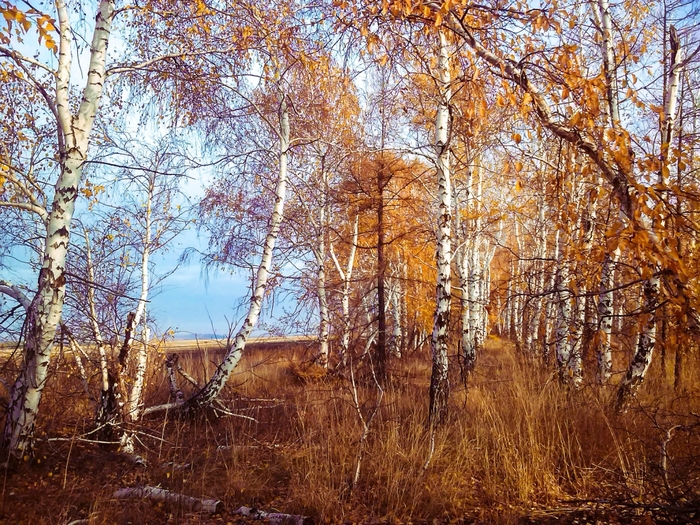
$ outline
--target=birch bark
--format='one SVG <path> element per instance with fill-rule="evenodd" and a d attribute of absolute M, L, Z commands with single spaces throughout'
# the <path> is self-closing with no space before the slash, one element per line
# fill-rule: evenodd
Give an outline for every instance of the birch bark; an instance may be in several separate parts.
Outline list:
<path fill-rule="evenodd" d="M 56 73 L 55 102 L 57 115 L 60 173 L 56 185 L 44 246 L 44 254 L 36 293 L 26 319 L 26 337 L 21 371 L 11 390 L 3 436 L 3 444 L 13 457 L 19 458 L 32 452 L 35 422 L 43 390 L 47 380 L 48 366 L 56 330 L 61 317 L 65 294 L 65 270 L 71 223 L 84 163 L 87 158 L 88 142 L 102 93 L 105 76 L 105 65 L 114 9 L 114 1 L 102 0 L 98 5 L 94 32 L 92 38 L 88 71 L 81 101 L 76 114 L 72 114 L 69 96 L 71 74 L 72 34 L 68 8 L 64 0 L 57 0 L 56 5 L 59 26 L 58 63 Z"/>
<path fill-rule="evenodd" d="M 552 270 L 548 287 L 547 289 L 548 295 L 547 303 L 545 309 L 545 338 L 542 348 L 542 357 L 545 362 L 550 361 L 551 349 L 556 343 L 555 324 L 555 312 L 558 299 L 557 286 L 560 265 L 561 263 L 560 255 L 561 249 L 561 236 L 560 229 L 556 229 L 551 259 L 555 262 Z"/>
<path fill-rule="evenodd" d="M 331 256 L 342 282 L 341 301 L 342 330 L 341 339 L 341 345 L 339 358 L 341 364 L 345 364 L 348 355 L 350 343 L 350 312 L 349 303 L 351 282 L 358 239 L 359 223 L 359 215 L 356 215 L 353 224 L 353 235 L 347 262 L 345 269 L 343 269 L 334 251 L 332 243 L 330 246 L 330 252 Z"/>
<path fill-rule="evenodd" d="M 598 332 L 596 352 L 597 366 L 597 380 L 599 384 L 606 384 L 611 377 L 612 369 L 611 335 L 614 316 L 614 294 L 613 290 L 614 280 L 614 266 L 620 253 L 620 249 L 618 248 L 611 254 L 607 253 L 601 271 L 600 291 L 598 297 Z"/>
<path fill-rule="evenodd" d="M 538 206 L 539 210 L 535 252 L 535 280 L 534 291 L 536 295 L 532 302 L 532 308 L 524 338 L 524 348 L 526 355 L 531 356 L 535 355 L 534 342 L 538 340 L 543 300 L 545 274 L 544 269 L 544 258 L 546 254 L 547 244 L 545 221 L 547 207 L 543 195 L 539 200 Z"/>
<path fill-rule="evenodd" d="M 624 409 L 629 400 L 643 381 L 650 366 L 656 341 L 656 310 L 659 304 L 660 288 L 661 284 L 659 276 L 655 274 L 644 283 L 644 315 L 642 319 L 642 326 L 635 353 L 625 376 L 618 387 L 616 406 L 618 410 Z M 664 188 L 668 183 L 669 166 L 668 159 L 669 146 L 673 138 L 680 75 L 682 67 L 680 42 L 673 26 L 670 27 L 670 44 L 671 58 L 667 84 L 668 88 L 664 96 L 664 104 L 663 113 L 660 125 L 662 134 L 662 139 L 660 161 L 659 182 Z M 665 226 L 665 221 L 663 217 L 654 221 L 662 231 Z"/>
<path fill-rule="evenodd" d="M 317 246 L 314 252 L 317 265 L 317 289 L 319 313 L 319 352 L 317 358 L 317 363 L 324 368 L 328 368 L 329 352 L 329 314 L 327 293 L 326 286 L 326 238 L 327 216 L 327 204 L 324 202 L 320 208 L 319 213 L 319 225 L 317 239 Z M 322 162 L 322 179 L 324 191 L 324 196 L 327 192 L 327 176 Z"/>
<path fill-rule="evenodd" d="M 435 146 L 438 186 L 438 219 L 436 263 L 437 267 L 436 304 L 431 342 L 432 364 L 430 391 L 429 421 L 432 426 L 440 424 L 447 415 L 447 405 L 449 392 L 447 345 L 447 329 L 449 320 L 451 297 L 451 183 L 449 140 L 450 117 L 448 105 L 451 97 L 449 62 L 445 33 L 440 30 L 439 37 L 440 43 L 437 69 L 439 88 L 439 99 L 435 123 Z"/>
<path fill-rule="evenodd" d="M 475 365 L 476 355 L 473 334 L 470 323 L 472 304 L 469 293 L 474 291 L 470 283 L 470 256 L 474 249 L 474 234 L 470 218 L 463 223 L 462 216 L 462 208 L 470 217 L 471 213 L 472 189 L 472 170 L 468 170 L 464 186 L 464 200 L 461 196 L 461 192 L 456 188 L 455 193 L 455 226 L 457 241 L 462 243 L 455 251 L 456 266 L 458 274 L 460 287 L 461 352 L 460 361 L 464 381 L 466 379 L 466 375 L 472 371 Z"/>

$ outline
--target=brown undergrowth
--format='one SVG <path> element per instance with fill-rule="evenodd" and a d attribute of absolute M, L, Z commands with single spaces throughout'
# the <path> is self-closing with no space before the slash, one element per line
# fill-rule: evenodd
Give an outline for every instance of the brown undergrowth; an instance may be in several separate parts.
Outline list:
<path fill-rule="evenodd" d="M 42 404 L 37 455 L 14 471 L 4 471 L 0 523 L 65 524 L 80 518 L 91 524 L 124 523 L 226 523 L 238 521 L 230 512 L 242 505 L 308 516 L 323 522 L 404 522 L 461 521 L 477 523 L 549 523 L 574 521 L 630 522 L 679 508 L 675 517 L 693 517 L 684 509 L 698 499 L 699 416 L 697 391 L 675 392 L 659 373 L 640 394 L 639 403 L 620 416 L 608 409 L 613 391 L 589 385 L 578 391 L 569 391 L 539 365 L 517 355 L 509 343 L 491 338 L 466 389 L 454 375 L 449 422 L 437 431 L 435 451 L 428 469 L 424 469 L 429 442 L 425 427 L 430 367 L 427 352 L 391 361 L 391 375 L 364 446 L 358 482 L 354 483 L 363 426 L 357 410 L 367 420 L 376 407 L 377 390 L 366 359 L 353 363 L 358 405 L 354 402 L 348 369 L 328 374 L 311 363 L 311 355 L 302 348 L 255 350 L 245 355 L 225 394 L 225 403 L 236 416 L 215 417 L 214 412 L 189 420 L 162 413 L 143 419 L 137 429 L 139 451 L 148 466 L 135 465 L 120 455 L 114 446 L 89 442 L 93 409 L 71 367 L 70 357 L 58 364 Z M 148 501 L 117 501 L 111 496 L 118 488 L 152 485 L 193 496 L 221 499 L 224 513 L 209 517 Z M 153 359 L 146 405 L 165 403 L 168 399 L 162 355 Z M 197 381 L 202 382 L 215 370 L 216 355 L 183 354 L 179 362 Z"/>

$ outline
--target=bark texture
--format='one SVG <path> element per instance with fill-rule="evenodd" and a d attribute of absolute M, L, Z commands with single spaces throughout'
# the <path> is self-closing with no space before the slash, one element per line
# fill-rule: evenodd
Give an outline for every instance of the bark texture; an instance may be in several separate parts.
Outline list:
<path fill-rule="evenodd" d="M 51 352 L 64 303 L 66 279 L 65 271 L 71 224 L 84 164 L 87 159 L 88 142 L 102 93 L 105 76 L 105 65 L 115 3 L 105 0 L 99 2 L 91 46 L 87 78 L 77 113 L 72 114 L 69 96 L 71 69 L 71 58 L 73 42 L 68 9 L 64 1 L 56 2 L 59 25 L 59 46 L 55 98 L 58 132 L 60 172 L 55 188 L 51 211 L 48 217 L 42 264 L 38 279 L 37 291 L 28 311 L 25 326 L 26 337 L 21 371 L 11 390 L 3 436 L 4 447 L 17 459 L 32 453 L 35 422 L 43 390 L 46 383 Z"/>
<path fill-rule="evenodd" d="M 450 96 L 450 78 L 447 45 L 444 33 L 440 32 L 440 45 L 438 61 L 438 76 L 440 91 L 435 127 L 435 145 L 438 185 L 438 220 L 436 261 L 437 265 L 436 302 L 433 331 L 431 340 L 432 362 L 430 393 L 429 419 L 431 426 L 440 424 L 446 416 L 449 392 L 448 369 L 448 326 L 450 313 L 451 297 L 451 185 L 449 141 L 450 116 L 448 107 Z"/>

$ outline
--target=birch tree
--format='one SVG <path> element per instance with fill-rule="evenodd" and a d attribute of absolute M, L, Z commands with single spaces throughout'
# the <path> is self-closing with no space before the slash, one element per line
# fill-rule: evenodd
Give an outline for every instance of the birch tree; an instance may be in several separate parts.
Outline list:
<path fill-rule="evenodd" d="M 434 144 L 436 160 L 438 189 L 437 204 L 438 217 L 437 230 L 437 247 L 436 264 L 438 273 L 436 287 L 436 306 L 431 343 L 432 365 L 430 392 L 430 406 L 429 417 L 431 425 L 439 425 L 446 417 L 449 391 L 448 372 L 448 330 L 451 300 L 451 261 L 452 257 L 451 242 L 451 197 L 450 140 L 450 113 L 449 108 L 451 93 L 451 84 L 448 44 L 445 34 L 440 30 L 439 35 L 437 72 L 438 84 L 437 112 L 435 119 L 435 139 Z"/>
<path fill-rule="evenodd" d="M 282 222 L 287 191 L 290 138 L 289 111 L 286 95 L 283 91 L 279 96 L 278 109 L 278 127 L 276 131 L 278 139 L 278 162 L 274 201 L 269 223 L 253 285 L 246 316 L 234 339 L 226 351 L 226 355 L 211 378 L 204 387 L 184 403 L 183 410 L 195 410 L 207 407 L 217 398 L 240 360 L 247 341 L 258 321 L 272 268 L 272 259 L 273 253 Z"/>
<path fill-rule="evenodd" d="M 12 386 L 3 435 L 3 446 L 16 458 L 32 453 L 35 423 L 43 389 L 46 383 L 54 336 L 60 319 L 64 301 L 66 280 L 65 271 L 71 224 L 84 164 L 88 154 L 88 143 L 104 86 L 107 50 L 114 14 L 114 2 L 105 0 L 99 3 L 96 10 L 96 19 L 91 39 L 90 57 L 80 103 L 76 107 L 71 96 L 72 83 L 73 34 L 68 5 L 63 1 L 56 2 L 56 17 L 58 21 L 58 41 L 46 40 L 47 46 L 57 51 L 57 66 L 53 69 L 3 46 L 0 51 L 4 57 L 26 72 L 29 83 L 40 92 L 55 121 L 59 163 L 51 209 L 46 220 L 46 232 L 42 261 L 36 291 L 27 314 L 23 358 L 20 374 Z M 34 76 L 39 72 L 48 73 L 55 82 L 52 88 Z"/>

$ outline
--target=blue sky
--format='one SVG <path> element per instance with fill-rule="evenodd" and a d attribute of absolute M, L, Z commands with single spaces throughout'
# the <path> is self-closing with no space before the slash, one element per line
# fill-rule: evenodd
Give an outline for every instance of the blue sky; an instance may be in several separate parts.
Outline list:
<path fill-rule="evenodd" d="M 159 332 L 171 329 L 176 331 L 176 337 L 182 337 L 195 334 L 211 334 L 226 335 L 228 325 L 227 320 L 237 322 L 242 312 L 237 312 L 235 308 L 242 298 L 248 295 L 248 280 L 240 276 L 217 271 L 210 272 L 208 277 L 203 274 L 201 266 L 197 261 L 179 268 L 162 283 L 153 293 L 150 303 L 150 316 L 155 319 Z"/>

